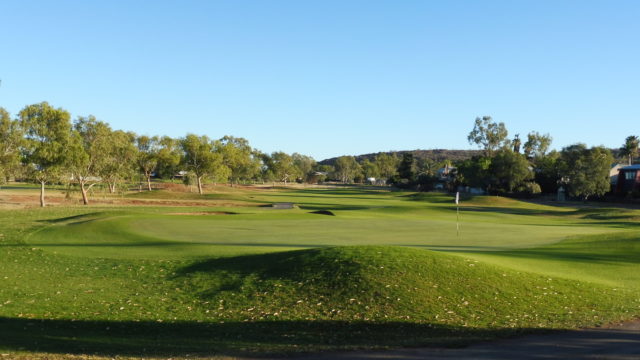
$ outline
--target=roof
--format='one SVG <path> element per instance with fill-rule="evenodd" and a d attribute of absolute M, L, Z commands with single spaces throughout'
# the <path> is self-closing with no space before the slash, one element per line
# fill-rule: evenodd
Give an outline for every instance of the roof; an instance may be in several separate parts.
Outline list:
<path fill-rule="evenodd" d="M 626 170 L 640 170 L 640 164 L 636 164 L 636 165 L 625 166 L 619 169 L 623 171 Z"/>

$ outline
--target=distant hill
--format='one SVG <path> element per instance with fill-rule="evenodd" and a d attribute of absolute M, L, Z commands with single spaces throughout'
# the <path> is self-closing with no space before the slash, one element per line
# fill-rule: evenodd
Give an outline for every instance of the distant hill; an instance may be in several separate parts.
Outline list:
<path fill-rule="evenodd" d="M 455 161 L 465 160 L 471 158 L 472 156 L 481 154 L 481 150 L 457 150 L 436 149 L 432 150 L 415 150 L 393 151 L 373 153 L 359 155 L 355 156 L 356 160 L 360 162 L 367 158 L 372 162 L 376 155 L 384 153 L 389 154 L 396 154 L 399 158 L 405 153 L 412 153 L 416 159 L 426 159 L 437 162 L 446 160 Z M 333 165 L 338 157 L 335 157 L 319 161 L 319 164 L 324 165 Z"/>
<path fill-rule="evenodd" d="M 395 153 L 399 158 L 405 153 L 412 153 L 416 159 L 426 159 L 437 162 L 447 160 L 454 162 L 469 159 L 474 156 L 482 154 L 482 150 L 450 150 L 444 149 L 422 150 L 414 150 L 391 151 L 365 154 L 354 156 L 358 162 L 368 159 L 371 161 L 379 154 L 385 153 L 390 155 Z M 625 163 L 627 158 L 620 156 L 620 148 L 610 148 L 612 154 L 616 160 L 616 162 Z M 321 165 L 332 165 L 336 162 L 337 157 L 327 159 L 317 162 Z"/>

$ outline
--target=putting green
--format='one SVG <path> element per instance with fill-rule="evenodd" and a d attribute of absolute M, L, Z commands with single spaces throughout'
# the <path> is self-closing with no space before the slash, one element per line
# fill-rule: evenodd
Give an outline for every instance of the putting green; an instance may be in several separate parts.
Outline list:
<path fill-rule="evenodd" d="M 387 206 L 375 205 L 367 207 L 366 200 L 361 201 L 361 209 L 334 211 L 335 216 L 315 214 L 308 209 L 281 210 L 236 208 L 240 213 L 225 215 L 223 211 L 207 213 L 199 209 L 164 209 L 162 213 L 145 213 L 95 214 L 73 219 L 63 219 L 31 235 L 27 241 L 32 245 L 63 254 L 111 258 L 177 258 L 207 256 L 224 256 L 259 253 L 327 246 L 354 245 L 390 245 L 420 247 L 451 251 L 493 251 L 536 247 L 558 242 L 571 236 L 610 233 L 618 230 L 571 219 L 553 218 L 513 211 L 483 211 L 479 206 L 462 210 L 460 232 L 456 232 L 456 215 L 453 206 L 435 203 L 389 200 L 395 202 Z"/>

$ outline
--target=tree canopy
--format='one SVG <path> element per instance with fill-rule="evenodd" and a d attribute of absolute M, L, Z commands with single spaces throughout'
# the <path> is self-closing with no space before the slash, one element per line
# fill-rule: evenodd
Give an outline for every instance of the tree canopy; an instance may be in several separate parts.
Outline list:
<path fill-rule="evenodd" d="M 607 149 L 601 146 L 588 148 L 583 144 L 576 144 L 563 148 L 560 158 L 560 172 L 562 176 L 562 180 L 568 187 L 570 196 L 580 197 L 586 200 L 592 196 L 600 196 L 605 194 L 610 189 L 609 172 L 613 159 L 611 152 Z"/>
<path fill-rule="evenodd" d="M 503 122 L 495 123 L 491 116 L 484 116 L 475 118 L 473 130 L 469 134 L 467 138 L 469 143 L 477 145 L 485 151 L 485 155 L 489 156 L 504 143 L 508 135 L 508 132 Z"/>
<path fill-rule="evenodd" d="M 640 140 L 637 136 L 628 136 L 625 140 L 625 142 L 620 149 L 620 155 L 628 158 L 628 164 L 631 165 L 633 164 L 633 159 L 638 156 Z"/>
<path fill-rule="evenodd" d="M 71 139 L 70 113 L 61 108 L 54 108 L 46 102 L 29 105 L 19 112 L 19 125 L 25 132 L 23 151 L 30 176 L 41 184 L 40 206 L 45 207 L 44 188 L 45 184 L 60 177 L 66 163 Z"/>

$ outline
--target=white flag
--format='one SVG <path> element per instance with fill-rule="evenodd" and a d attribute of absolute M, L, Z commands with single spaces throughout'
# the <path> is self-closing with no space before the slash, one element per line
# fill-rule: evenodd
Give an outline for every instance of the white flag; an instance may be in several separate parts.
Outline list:
<path fill-rule="evenodd" d="M 456 192 L 455 203 L 457 206 L 459 203 L 459 192 Z"/>

